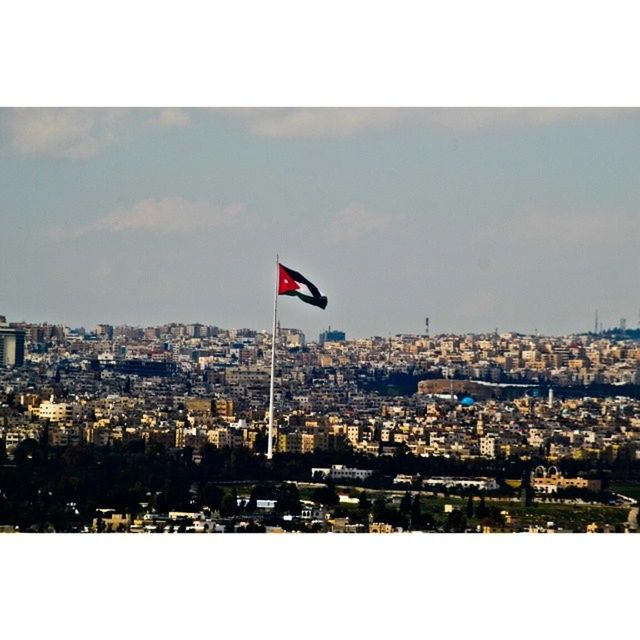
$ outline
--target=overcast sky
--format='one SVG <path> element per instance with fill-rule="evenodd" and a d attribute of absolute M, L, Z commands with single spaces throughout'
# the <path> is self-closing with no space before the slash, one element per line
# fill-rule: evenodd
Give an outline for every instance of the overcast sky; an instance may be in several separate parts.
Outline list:
<path fill-rule="evenodd" d="M 0 113 L 0 310 L 11 321 L 45 321 L 90 327 L 99 322 L 147 325 L 175 321 L 261 329 L 270 327 L 275 256 L 313 281 L 330 300 L 325 312 L 292 298 L 280 298 L 281 325 L 301 328 L 311 340 L 327 325 L 345 330 L 350 337 L 423 332 L 425 315 L 430 317 L 432 333 L 507 330 L 556 334 L 591 329 L 596 307 L 606 327 L 626 317 L 629 326 L 637 326 L 640 303 L 640 113 L 632 110 L 598 109 L 185 109 L 3 109 Z"/>

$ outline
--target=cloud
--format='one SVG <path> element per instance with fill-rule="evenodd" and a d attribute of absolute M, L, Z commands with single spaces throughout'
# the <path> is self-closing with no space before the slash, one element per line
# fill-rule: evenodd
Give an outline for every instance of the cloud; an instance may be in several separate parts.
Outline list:
<path fill-rule="evenodd" d="M 365 237 L 387 232 L 400 217 L 386 214 L 377 213 L 356 204 L 352 204 L 335 213 L 331 216 L 327 232 L 328 240 L 335 244 L 345 244 L 357 242 Z"/>
<path fill-rule="evenodd" d="M 506 132 L 580 122 L 612 121 L 640 117 L 640 109 L 623 108 L 363 108 L 242 108 L 205 110 L 211 113 L 221 113 L 241 121 L 252 135 L 274 139 L 333 139 L 387 132 L 407 126 L 417 130 L 432 129 L 449 131 L 462 135 Z M 144 109 L 110 108 L 26 108 L 5 110 L 2 119 L 5 138 L 10 149 L 21 155 L 79 160 L 95 157 L 109 147 L 134 137 L 149 127 L 187 127 L 191 121 L 189 110 L 180 108 Z"/>
<path fill-rule="evenodd" d="M 619 108 L 370 108 L 238 108 L 205 110 L 211 113 L 220 113 L 242 121 L 252 135 L 275 139 L 316 138 L 346 138 L 395 130 L 402 127 L 411 127 L 415 129 L 434 128 L 466 135 L 550 126 L 563 123 L 609 121 L 640 116 L 640 109 Z M 146 127 L 187 127 L 191 121 L 189 109 L 178 108 L 146 109 L 108 108 L 27 108 L 5 110 L 3 120 L 5 136 L 11 149 L 21 155 L 40 156 L 78 160 L 94 157 L 109 147 L 140 134 Z"/>
<path fill-rule="evenodd" d="M 256 108 L 246 109 L 226 109 L 224 113 L 243 119 L 246 123 L 250 132 L 258 136 L 274 138 L 294 138 L 307 137 L 320 138 L 349 137 L 370 131 L 381 131 L 396 127 L 410 117 L 409 110 L 378 108 Z"/>
<path fill-rule="evenodd" d="M 160 126 L 165 126 L 169 127 L 173 126 L 182 127 L 189 124 L 190 119 L 186 110 L 182 108 L 163 108 L 165 109 L 160 109 L 158 115 L 150 121 L 151 123 Z"/>
<path fill-rule="evenodd" d="M 105 148 L 119 140 L 123 134 L 125 122 L 129 110 L 125 109 L 48 108 L 9 109 L 5 124 L 9 145 L 15 151 L 23 155 L 60 157 L 77 160 L 94 156 Z"/>
<path fill-rule="evenodd" d="M 554 107 L 534 108 L 501 107 L 473 108 L 459 108 L 425 109 L 419 118 L 426 124 L 455 131 L 459 133 L 474 134 L 486 132 L 543 127 L 557 124 L 600 121 L 613 121 L 625 118 L 640 116 L 640 110 L 624 108 L 558 108 Z"/>
<path fill-rule="evenodd" d="M 21 155 L 32 156 L 40 156 L 78 160 L 94 157 L 107 148 L 133 136 L 142 129 L 141 124 L 160 127 L 183 127 L 189 124 L 189 115 L 184 109 L 176 108 L 149 109 L 107 108 L 25 108 L 6 110 L 4 126 L 10 148 Z"/>
<path fill-rule="evenodd" d="M 236 203 L 223 207 L 219 207 L 206 202 L 191 201 L 180 197 L 171 197 L 162 199 L 146 199 L 138 202 L 129 207 L 116 209 L 87 226 L 73 229 L 54 229 L 53 238 L 79 237 L 95 233 L 119 233 L 129 231 L 140 231 L 164 234 L 189 232 L 232 227 L 242 222 L 246 207 L 241 203 Z"/>
<path fill-rule="evenodd" d="M 489 131 L 501 131 L 546 126 L 563 123 L 613 120 L 640 116 L 640 110 L 623 108 L 450 108 L 275 108 L 229 109 L 223 110 L 226 114 L 242 119 L 251 133 L 258 136 L 274 138 L 329 138 L 350 137 L 369 132 L 380 132 L 392 130 L 406 125 L 444 129 L 464 134 L 476 134 Z"/>

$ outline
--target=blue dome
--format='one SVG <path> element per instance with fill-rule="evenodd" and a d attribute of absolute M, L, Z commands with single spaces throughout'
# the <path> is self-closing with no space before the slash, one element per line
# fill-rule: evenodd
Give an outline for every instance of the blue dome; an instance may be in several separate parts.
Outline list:
<path fill-rule="evenodd" d="M 474 400 L 471 396 L 466 396 L 461 400 L 460 404 L 464 406 L 469 406 L 473 405 L 475 401 Z"/>

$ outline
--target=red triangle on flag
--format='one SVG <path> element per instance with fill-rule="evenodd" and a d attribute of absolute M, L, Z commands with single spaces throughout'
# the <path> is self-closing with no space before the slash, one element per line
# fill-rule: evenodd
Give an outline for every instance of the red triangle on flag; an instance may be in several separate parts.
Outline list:
<path fill-rule="evenodd" d="M 281 295 L 300 289 L 300 287 L 283 266 L 279 264 L 279 275 L 278 294 Z"/>

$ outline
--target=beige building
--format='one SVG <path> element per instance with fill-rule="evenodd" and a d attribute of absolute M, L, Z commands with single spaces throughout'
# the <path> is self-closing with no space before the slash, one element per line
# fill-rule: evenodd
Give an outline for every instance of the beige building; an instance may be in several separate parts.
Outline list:
<path fill-rule="evenodd" d="M 387 523 L 378 523 L 374 522 L 369 524 L 368 533 L 395 533 L 395 528 L 391 525 Z"/>
<path fill-rule="evenodd" d="M 50 422 L 57 423 L 67 420 L 71 415 L 71 409 L 69 405 L 65 403 L 56 403 L 52 401 L 42 401 L 38 408 L 34 408 L 34 414 L 38 415 L 41 420 L 49 420 Z"/>
<path fill-rule="evenodd" d="M 215 400 L 215 414 L 220 417 L 227 419 L 235 419 L 235 404 L 233 400 L 224 398 L 219 398 Z"/>
<path fill-rule="evenodd" d="M 602 490 L 602 484 L 601 480 L 584 478 L 580 477 L 572 478 L 565 477 L 553 466 L 546 469 L 540 465 L 532 474 L 531 485 L 535 492 L 549 494 L 556 493 L 560 489 L 575 488 L 598 492 Z"/>

